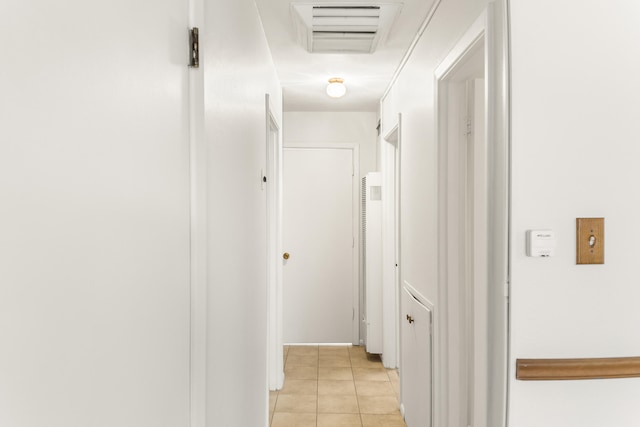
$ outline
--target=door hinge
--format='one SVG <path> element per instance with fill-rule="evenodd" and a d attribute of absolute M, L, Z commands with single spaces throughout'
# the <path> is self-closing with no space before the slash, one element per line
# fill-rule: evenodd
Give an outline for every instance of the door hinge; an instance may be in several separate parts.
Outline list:
<path fill-rule="evenodd" d="M 189 29 L 190 58 L 189 67 L 194 68 L 199 68 L 199 31 L 197 27 Z"/>
<path fill-rule="evenodd" d="M 472 119 L 469 115 L 466 119 L 466 135 L 468 136 L 472 134 L 473 133 L 472 124 Z"/>

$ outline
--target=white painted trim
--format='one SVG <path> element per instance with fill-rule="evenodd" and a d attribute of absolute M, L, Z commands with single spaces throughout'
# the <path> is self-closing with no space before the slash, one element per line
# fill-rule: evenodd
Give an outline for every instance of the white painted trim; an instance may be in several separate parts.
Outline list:
<path fill-rule="evenodd" d="M 359 149 L 359 144 L 355 143 L 331 143 L 309 142 L 290 141 L 288 142 L 284 142 L 283 145 L 284 148 L 299 148 L 322 149 Z"/>
<path fill-rule="evenodd" d="M 468 29 L 445 58 L 438 66 L 434 72 L 436 81 L 446 79 L 448 74 L 452 72 L 469 51 L 475 49 L 479 40 L 484 37 L 486 32 L 488 23 L 487 18 L 487 10 L 485 9 Z"/>
<path fill-rule="evenodd" d="M 398 265 L 396 273 L 397 288 L 396 291 L 396 309 L 398 317 L 402 314 L 400 305 L 401 295 L 401 284 L 403 280 L 402 269 L 403 269 L 402 256 L 402 164 L 403 118 L 402 113 L 398 113 L 398 139 L 396 157 L 396 173 L 397 177 L 396 188 L 396 215 L 397 219 L 396 240 L 396 258 Z M 397 348 L 396 359 L 398 363 L 401 359 L 400 352 L 401 346 L 400 335 L 400 318 L 397 318 L 396 328 Z"/>
<path fill-rule="evenodd" d="M 424 20 L 406 52 L 402 58 L 389 83 L 381 98 L 382 103 L 388 95 L 414 51 L 417 44 L 430 23 L 442 0 L 436 0 Z"/>
<path fill-rule="evenodd" d="M 399 140 L 398 135 L 393 135 L 399 133 L 399 123 L 396 123 L 392 128 L 383 138 L 385 142 L 395 141 Z"/>
<path fill-rule="evenodd" d="M 382 142 L 381 165 L 383 176 L 383 226 L 382 241 L 383 251 L 382 255 L 383 297 L 383 347 L 382 360 L 385 368 L 397 368 L 400 360 L 399 353 L 400 343 L 399 339 L 400 293 L 399 231 L 400 151 L 400 116 L 398 122 L 384 137 Z M 390 152 L 394 152 L 393 157 L 394 164 L 392 169 L 393 177 L 389 177 L 387 169 L 390 163 Z M 385 190 L 393 179 L 394 186 L 393 191 Z M 393 287 L 389 289 L 388 278 L 393 275 Z M 393 200 L 389 202 L 388 195 L 392 194 Z M 389 252 L 389 247 L 394 248 Z M 389 240 L 393 235 L 393 241 Z M 392 224 L 389 219 L 393 218 Z"/>
<path fill-rule="evenodd" d="M 464 62 L 469 54 L 475 53 L 481 43 L 486 56 L 487 49 L 485 33 L 487 24 L 486 12 L 483 11 L 437 68 L 434 73 L 436 139 L 438 146 L 438 228 L 439 232 L 438 291 L 438 313 L 434 313 L 434 333 L 437 337 L 434 361 L 435 381 L 434 417 L 435 425 L 445 425 L 458 422 L 458 417 L 466 417 L 468 413 L 462 414 L 463 409 L 470 407 L 467 402 L 468 390 L 467 384 L 469 373 L 464 369 L 467 365 L 461 358 L 467 352 L 460 349 L 460 345 L 448 342 L 452 337 L 456 340 L 468 336 L 468 332 L 462 323 L 455 329 L 451 326 L 458 324 L 459 313 L 466 312 L 461 304 L 467 304 L 459 300 L 464 293 L 463 287 L 459 286 L 459 281 L 465 277 L 466 266 L 459 267 L 459 239 L 464 230 L 458 230 L 460 222 L 458 192 L 452 192 L 451 185 L 460 187 L 458 180 L 460 173 L 458 162 L 463 151 L 459 147 L 459 139 L 450 140 L 450 124 L 449 119 L 450 105 L 449 80 Z M 460 422 L 466 423 L 466 418 L 461 418 Z M 450 352 L 455 347 L 457 353 Z M 460 375 L 459 381 L 454 380 Z"/>
<path fill-rule="evenodd" d="M 351 343 L 287 343 L 288 346 L 333 346 L 350 347 L 354 345 Z"/>
<path fill-rule="evenodd" d="M 281 126 L 278 121 L 269 94 L 265 94 L 265 115 L 266 165 L 264 170 L 267 178 L 266 188 L 267 192 L 267 280 L 268 284 L 267 293 L 267 345 L 268 353 L 266 358 L 269 390 L 278 390 L 282 388 L 284 383 L 284 374 L 282 324 L 282 266 L 279 255 L 282 251 L 282 192 L 281 188 L 282 180 L 281 144 L 282 136 Z M 271 138 L 273 132 L 277 133 L 275 141 Z"/>
<path fill-rule="evenodd" d="M 436 305 L 430 300 L 422 294 L 406 280 L 403 280 L 403 286 L 418 302 L 426 307 L 433 312 L 435 309 Z"/>
<path fill-rule="evenodd" d="M 485 137 L 488 147 L 488 162 L 487 229 L 489 245 L 487 249 L 488 288 L 488 344 L 489 376 L 487 380 L 487 413 L 486 426 L 506 426 L 508 374 L 510 370 L 508 364 L 508 302 L 503 293 L 504 285 L 508 283 L 509 257 L 508 243 L 509 235 L 509 193 L 510 189 L 509 130 L 508 42 L 506 8 L 503 1 L 499 6 L 490 2 L 486 11 L 481 14 L 435 71 L 436 137 L 439 149 L 439 209 L 439 253 L 447 255 L 447 169 L 446 130 L 442 125 L 447 122 L 448 107 L 439 100 L 447 98 L 447 88 L 440 85 L 456 67 L 464 55 L 477 47 L 477 43 L 483 42 L 485 54 L 486 133 Z M 446 349 L 448 345 L 447 337 L 446 313 L 435 313 L 434 332 L 439 350 L 434 352 L 436 386 L 435 425 L 447 425 L 450 421 L 442 408 L 449 408 L 448 391 L 443 373 L 448 372 Z M 439 296 L 438 306 L 446 311 L 448 298 L 448 284 L 447 262 L 446 258 L 438 263 Z"/>
<path fill-rule="evenodd" d="M 355 314 L 360 313 L 360 270 L 359 266 L 360 258 L 360 220 L 361 214 L 360 210 L 361 192 L 360 183 L 359 148 L 359 144 L 355 143 L 333 143 L 311 142 L 306 143 L 295 141 L 283 143 L 283 149 L 309 149 L 313 150 L 330 149 L 343 149 L 352 150 L 353 173 L 352 186 L 353 203 L 352 232 L 354 241 L 353 262 L 353 309 Z M 352 323 L 352 345 L 360 345 L 360 320 L 359 315 L 354 315 Z"/>

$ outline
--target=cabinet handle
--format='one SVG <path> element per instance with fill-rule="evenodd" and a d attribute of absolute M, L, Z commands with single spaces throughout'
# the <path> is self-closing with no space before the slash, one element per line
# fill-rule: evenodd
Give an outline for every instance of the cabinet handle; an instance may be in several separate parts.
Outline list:
<path fill-rule="evenodd" d="M 410 324 L 414 322 L 414 320 L 411 316 L 407 314 L 406 317 L 406 318 Z"/>

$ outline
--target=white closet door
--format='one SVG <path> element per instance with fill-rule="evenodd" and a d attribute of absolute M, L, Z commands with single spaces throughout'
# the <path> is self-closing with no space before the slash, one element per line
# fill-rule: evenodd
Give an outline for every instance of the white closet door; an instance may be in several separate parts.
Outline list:
<path fill-rule="evenodd" d="M 432 313 L 430 309 L 418 301 L 407 289 L 403 288 L 401 306 L 402 362 L 400 367 L 402 391 L 402 402 L 404 409 L 405 421 L 408 427 L 427 427 L 432 425 L 432 348 L 431 331 Z"/>

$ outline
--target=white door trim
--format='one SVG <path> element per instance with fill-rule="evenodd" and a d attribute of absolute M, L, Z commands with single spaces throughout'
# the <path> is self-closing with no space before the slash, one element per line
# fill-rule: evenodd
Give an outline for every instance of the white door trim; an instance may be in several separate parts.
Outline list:
<path fill-rule="evenodd" d="M 283 326 L 282 315 L 282 265 L 279 255 L 282 251 L 282 157 L 281 140 L 282 136 L 281 127 L 275 115 L 269 94 L 265 94 L 266 165 L 265 169 L 267 197 L 267 297 L 268 304 L 267 311 L 268 316 L 267 323 L 267 362 L 268 382 L 270 390 L 278 390 L 282 388 L 284 381 L 284 367 L 282 330 Z"/>
<path fill-rule="evenodd" d="M 352 230 L 352 235 L 354 243 L 353 260 L 353 310 L 352 333 L 352 345 L 359 345 L 360 335 L 359 327 L 360 299 L 359 279 L 360 275 L 359 268 L 360 240 L 359 236 L 360 222 L 360 185 L 359 156 L 359 145 L 356 143 L 323 143 L 319 142 L 305 143 L 293 141 L 283 143 L 283 149 L 293 148 L 298 149 L 337 149 L 352 150 L 353 171 L 352 182 L 352 199 L 353 207 Z M 282 312 L 282 308 L 280 308 L 280 316 Z"/>
<path fill-rule="evenodd" d="M 399 350 L 400 282 L 400 219 L 400 162 L 401 140 L 401 116 L 399 113 L 398 122 L 383 138 L 383 149 L 381 155 L 381 162 L 383 177 L 383 227 L 382 243 L 383 251 L 382 255 L 383 297 L 383 351 L 382 360 L 385 368 L 397 368 L 399 363 Z M 388 168 L 391 161 L 395 162 L 392 168 L 393 177 L 389 176 Z M 393 183 L 393 191 L 384 190 L 391 183 Z M 393 159 L 390 159 L 390 152 L 394 152 Z M 388 199 L 391 194 L 392 200 Z"/>
<path fill-rule="evenodd" d="M 438 199 L 439 249 L 440 258 L 438 266 L 439 298 L 434 320 L 434 344 L 435 384 L 434 425 L 449 425 L 451 416 L 459 411 L 449 399 L 450 391 L 449 346 L 453 347 L 456 343 L 449 343 L 449 292 L 456 286 L 449 277 L 450 265 L 446 254 L 451 254 L 448 220 L 450 199 L 448 193 L 450 174 L 448 156 L 448 126 L 447 79 L 470 52 L 482 45 L 485 55 L 485 139 L 487 143 L 488 186 L 487 191 L 487 289 L 487 333 L 485 337 L 488 351 L 487 377 L 485 394 L 487 413 L 481 424 L 491 426 L 505 426 L 507 410 L 508 364 L 508 301 L 507 297 L 509 262 L 508 252 L 509 230 L 509 132 L 508 75 L 506 19 L 504 10 L 490 3 L 435 71 L 436 138 L 438 142 L 439 195 Z"/>

